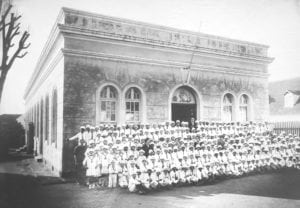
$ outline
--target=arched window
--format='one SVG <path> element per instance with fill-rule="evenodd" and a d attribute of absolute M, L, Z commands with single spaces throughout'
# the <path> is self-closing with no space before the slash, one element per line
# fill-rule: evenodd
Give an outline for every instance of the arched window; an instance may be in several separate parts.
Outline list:
<path fill-rule="evenodd" d="M 57 145 L 57 91 L 56 88 L 53 92 L 52 97 L 52 120 L 51 131 L 52 129 L 51 134 L 52 132 L 51 137 L 51 142 L 54 143 L 55 143 L 55 148 Z"/>
<path fill-rule="evenodd" d="M 190 87 L 186 86 L 182 86 L 178 88 L 177 88 L 171 96 L 172 96 L 171 105 L 171 119 L 174 121 L 189 122 L 193 119 L 197 119 L 197 101 L 196 96 L 197 94 L 195 90 Z"/>
<path fill-rule="evenodd" d="M 243 123 L 244 122 L 249 120 L 248 116 L 249 118 L 248 112 L 249 108 L 248 110 L 249 99 L 247 95 L 243 94 L 240 98 L 239 103 L 240 119 Z"/>
<path fill-rule="evenodd" d="M 49 97 L 47 94 L 45 104 L 45 140 L 48 141 L 49 135 L 49 118 L 50 120 L 49 113 Z"/>
<path fill-rule="evenodd" d="M 233 109 L 234 99 L 232 94 L 228 93 L 224 95 L 223 100 L 223 121 L 229 122 L 233 120 Z"/>
<path fill-rule="evenodd" d="M 141 93 L 139 89 L 135 87 L 132 87 L 128 89 L 125 95 L 126 112 L 125 119 L 126 122 L 139 122 L 140 120 L 140 113 Z"/>
<path fill-rule="evenodd" d="M 174 93 L 172 99 L 172 103 L 183 104 L 196 104 L 196 100 L 193 94 L 188 89 L 184 87 L 181 87 L 177 89 Z"/>
<path fill-rule="evenodd" d="M 114 87 L 109 85 L 103 88 L 100 93 L 100 106 L 101 104 L 100 111 L 100 121 L 103 122 L 115 122 L 116 120 L 116 111 L 117 95 L 117 91 Z"/>

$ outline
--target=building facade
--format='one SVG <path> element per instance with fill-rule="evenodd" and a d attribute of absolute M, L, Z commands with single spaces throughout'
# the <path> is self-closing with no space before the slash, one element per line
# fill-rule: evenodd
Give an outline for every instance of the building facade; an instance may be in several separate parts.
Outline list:
<path fill-rule="evenodd" d="M 24 98 L 26 105 L 26 122 L 33 122 L 38 154 L 42 155 L 44 161 L 51 166 L 53 170 L 59 174 L 65 173 L 72 170 L 72 146 L 64 141 L 78 132 L 80 125 L 91 124 L 96 125 L 100 123 L 114 124 L 137 123 L 154 123 L 169 120 L 180 120 L 189 121 L 192 117 L 198 120 L 222 121 L 261 121 L 266 119 L 269 111 L 267 82 L 268 78 L 268 65 L 272 60 L 267 54 L 268 46 L 171 28 L 80 11 L 67 8 L 63 8 L 57 19 L 27 87 Z"/>

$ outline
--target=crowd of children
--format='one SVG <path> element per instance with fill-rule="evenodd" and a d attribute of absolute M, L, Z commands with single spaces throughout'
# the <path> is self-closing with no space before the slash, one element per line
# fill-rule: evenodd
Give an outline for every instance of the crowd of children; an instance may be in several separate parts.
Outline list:
<path fill-rule="evenodd" d="M 79 139 L 79 145 L 87 145 L 83 164 L 86 169 L 87 182 L 90 188 L 97 187 L 102 176 L 108 176 L 108 187 L 115 187 L 128 188 L 130 192 L 144 193 L 154 190 L 186 185 L 197 185 L 214 182 L 221 179 L 284 169 L 300 169 L 300 141 L 298 136 L 283 133 L 276 135 L 267 123 L 256 123 L 252 122 L 244 123 L 202 122 L 196 121 L 192 126 L 185 122 L 174 121 L 151 125 L 147 124 L 122 126 L 102 125 L 95 127 L 88 126 L 82 127 L 80 133 L 75 137 Z"/>

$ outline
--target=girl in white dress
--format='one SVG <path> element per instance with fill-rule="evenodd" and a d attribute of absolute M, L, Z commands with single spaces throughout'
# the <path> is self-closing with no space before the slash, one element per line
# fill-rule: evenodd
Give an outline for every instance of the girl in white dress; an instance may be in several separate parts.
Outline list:
<path fill-rule="evenodd" d="M 98 157 L 96 157 L 96 155 L 93 150 L 89 150 L 87 153 L 87 157 L 84 159 L 83 164 L 87 169 L 86 173 L 87 179 L 87 184 L 89 187 L 89 189 L 94 188 L 95 188 L 96 185 L 95 180 L 97 176 L 98 171 L 97 171 L 99 164 Z"/>

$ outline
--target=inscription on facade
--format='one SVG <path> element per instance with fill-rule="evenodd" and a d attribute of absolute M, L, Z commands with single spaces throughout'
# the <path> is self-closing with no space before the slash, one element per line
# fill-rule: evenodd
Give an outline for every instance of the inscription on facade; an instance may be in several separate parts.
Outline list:
<path fill-rule="evenodd" d="M 170 45 L 176 45 L 188 47 L 192 47 L 201 48 L 220 51 L 225 52 L 235 53 L 241 55 L 267 57 L 267 47 L 261 45 L 243 42 L 236 41 L 232 41 L 224 38 L 212 36 L 207 35 L 198 33 L 199 34 L 178 31 L 178 32 L 171 29 L 165 28 L 161 28 L 149 27 L 149 25 L 144 26 L 140 24 L 132 22 L 132 23 L 125 22 L 125 23 L 117 19 L 105 19 L 105 17 L 101 17 L 81 16 L 77 14 L 67 13 L 65 17 L 65 25 L 93 30 L 102 33 L 108 33 L 108 34 L 130 39 L 143 40 L 150 42 L 156 42 L 161 44 Z"/>

